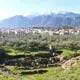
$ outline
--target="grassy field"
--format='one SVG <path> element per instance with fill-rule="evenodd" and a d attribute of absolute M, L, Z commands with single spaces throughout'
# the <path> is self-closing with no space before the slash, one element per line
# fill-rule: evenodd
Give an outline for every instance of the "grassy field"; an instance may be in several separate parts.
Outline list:
<path fill-rule="evenodd" d="M 7 76 L 2 74 L 0 74 L 0 80 L 19 80 L 16 78 L 11 76 Z"/>
<path fill-rule="evenodd" d="M 75 67 L 71 69 L 69 70 L 63 70 L 62 68 L 58 67 L 56 68 L 50 68 L 46 69 L 49 71 L 47 73 L 41 74 L 28 75 L 24 75 L 22 76 L 22 80 L 80 80 L 80 68 L 76 68 L 78 67 L 75 68 Z"/>
<path fill-rule="evenodd" d="M 72 50 L 68 50 L 64 49 L 62 50 L 63 52 L 62 54 L 65 58 L 70 59 L 72 56 L 73 58 L 73 51 Z"/>
<path fill-rule="evenodd" d="M 12 76 L 7 76 L 0 74 L 0 80 L 80 80 L 80 65 L 75 65 L 77 66 L 70 68 L 72 69 L 65 69 L 65 70 L 60 67 L 56 67 L 46 68 L 44 69 L 48 71 L 44 73 L 30 74 L 21 75 L 19 79 L 18 78 L 10 77 Z M 15 76 L 16 76 L 16 75 L 15 74 Z"/>
<path fill-rule="evenodd" d="M 80 65 L 76 65 L 76 66 L 70 69 L 66 70 L 65 70 L 60 67 L 56 67 L 46 68 L 44 68 L 48 71 L 42 74 L 29 74 L 21 75 L 19 80 L 80 80 Z M 18 50 L 11 49 L 9 48 L 5 48 L 5 50 L 8 54 L 13 55 L 28 54 L 26 51 L 26 53 L 18 51 Z M 73 56 L 73 52 L 74 51 L 70 50 L 63 49 L 63 51 L 62 55 L 68 59 L 72 58 Z M 0 80 L 18 80 L 12 77 L 5 77 L 4 75 L 0 74 Z M 10 67 L 10 70 L 14 72 L 15 73 L 17 73 L 16 67 L 15 69 L 13 65 L 12 69 L 10 65 L 9 67 L 8 65 L 8 69 Z M 38 52 L 29 52 L 31 53 L 30 54 L 45 53 L 46 52 L 40 52 L 42 51 Z"/>
<path fill-rule="evenodd" d="M 39 74 L 29 75 L 22 75 L 22 80 L 80 80 L 80 64 L 78 65 L 77 65 L 74 67 L 68 70 L 65 70 L 60 67 L 58 67 L 46 68 L 47 72 L 43 74 Z M 73 56 L 73 51 L 69 50 L 63 49 L 63 51 L 62 55 L 68 59 L 72 58 Z"/>

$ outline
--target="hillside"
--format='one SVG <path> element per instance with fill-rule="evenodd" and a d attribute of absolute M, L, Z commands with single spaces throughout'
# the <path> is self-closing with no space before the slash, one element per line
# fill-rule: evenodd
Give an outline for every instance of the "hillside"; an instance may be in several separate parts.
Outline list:
<path fill-rule="evenodd" d="M 7 19 L 0 21 L 0 27 L 3 28 L 1 27 L 9 28 L 7 27 L 11 28 L 18 27 L 18 28 L 25 27 L 40 26 L 46 26 L 51 27 L 49 26 L 55 27 L 53 26 L 57 27 L 65 25 L 77 26 L 78 28 L 80 25 L 80 14 L 73 13 L 69 12 L 71 13 L 67 13 L 61 14 L 62 13 L 55 14 L 51 13 L 51 14 L 44 15 L 32 16 L 27 16 L 17 15 Z"/>
<path fill-rule="evenodd" d="M 45 69 L 49 71 L 43 74 L 40 74 L 28 75 L 27 76 L 25 75 L 22 76 L 22 79 L 25 80 L 80 80 L 80 56 L 77 57 L 73 58 L 72 57 L 69 61 L 68 59 L 64 64 L 61 65 L 65 67 L 65 70 L 63 67 L 57 67 L 47 68 Z M 66 64 L 67 62 L 67 66 Z M 65 66 L 64 65 L 65 63 Z M 71 65 L 70 66 L 70 64 L 71 64 Z M 77 78 L 77 76 L 78 76 L 78 77 Z"/>

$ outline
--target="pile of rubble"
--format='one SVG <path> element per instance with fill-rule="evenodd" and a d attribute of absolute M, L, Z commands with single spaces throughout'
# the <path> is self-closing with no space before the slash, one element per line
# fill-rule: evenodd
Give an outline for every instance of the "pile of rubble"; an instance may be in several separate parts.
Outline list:
<path fill-rule="evenodd" d="M 80 67 L 80 56 L 72 58 L 71 59 L 64 62 L 61 66 L 63 69 L 69 69 L 75 66 L 78 67 Z"/>

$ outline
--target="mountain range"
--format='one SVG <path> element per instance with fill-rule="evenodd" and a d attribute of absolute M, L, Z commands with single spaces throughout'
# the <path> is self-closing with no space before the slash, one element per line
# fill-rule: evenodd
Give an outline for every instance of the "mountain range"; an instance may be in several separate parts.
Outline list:
<path fill-rule="evenodd" d="M 4 28 L 2 27 L 7 28 L 21 28 L 34 27 L 32 26 L 38 27 L 43 26 L 41 27 L 47 26 L 48 27 L 52 26 L 53 27 L 57 27 L 67 25 L 74 26 L 75 28 L 75 26 L 79 27 L 80 25 L 80 14 L 76 13 L 68 12 L 66 13 L 59 13 L 55 14 L 53 13 L 45 15 L 41 15 L 33 16 L 35 15 L 31 16 L 28 16 L 18 15 L 11 17 L 7 19 L 5 19 L 1 21 L 0 22 L 0 28 Z"/>

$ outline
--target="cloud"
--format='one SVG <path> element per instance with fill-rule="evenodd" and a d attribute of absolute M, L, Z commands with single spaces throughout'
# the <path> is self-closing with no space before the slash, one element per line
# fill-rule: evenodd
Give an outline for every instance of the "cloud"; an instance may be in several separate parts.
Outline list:
<path fill-rule="evenodd" d="M 9 15 L 10 14 L 6 11 L 0 11 L 0 20 L 8 17 Z"/>

